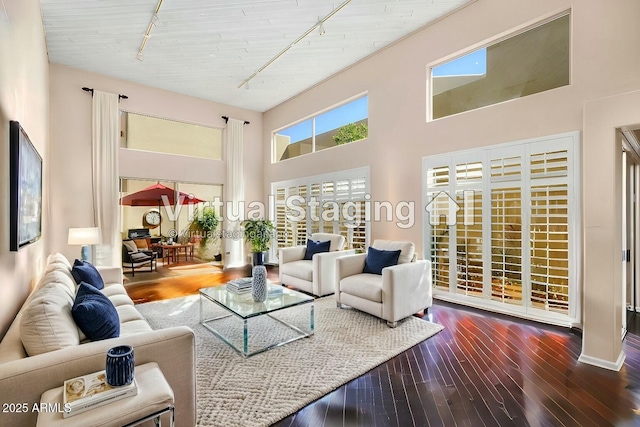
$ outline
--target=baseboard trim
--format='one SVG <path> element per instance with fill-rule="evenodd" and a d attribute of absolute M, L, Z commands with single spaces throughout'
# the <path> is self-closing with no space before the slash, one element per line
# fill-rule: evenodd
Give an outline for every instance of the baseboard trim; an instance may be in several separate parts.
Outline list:
<path fill-rule="evenodd" d="M 621 351 L 616 362 L 612 362 L 597 358 L 585 355 L 583 353 L 579 356 L 578 361 L 584 363 L 595 366 L 614 371 L 620 371 L 624 363 L 626 357 L 625 352 Z"/>

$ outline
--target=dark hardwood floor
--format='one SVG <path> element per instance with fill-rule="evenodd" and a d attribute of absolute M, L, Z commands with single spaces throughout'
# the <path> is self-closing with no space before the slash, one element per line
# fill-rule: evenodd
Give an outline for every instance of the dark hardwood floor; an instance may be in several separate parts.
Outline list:
<path fill-rule="evenodd" d="M 319 427 L 350 426 L 376 427 L 397 426 L 633 426 L 640 424 L 640 316 L 631 316 L 624 346 L 626 361 L 620 372 L 614 372 L 577 362 L 581 349 L 581 336 L 571 331 L 436 301 L 426 317 L 430 321 L 444 325 L 443 331 L 334 391 L 274 425 L 280 427 L 315 426 Z M 239 269 L 218 274 L 216 279 L 191 277 L 187 280 L 166 281 L 128 287 L 130 295 L 137 301 L 171 298 L 196 292 L 200 287 L 246 275 L 247 270 Z M 277 281 L 277 270 L 270 269 L 270 278 Z"/>

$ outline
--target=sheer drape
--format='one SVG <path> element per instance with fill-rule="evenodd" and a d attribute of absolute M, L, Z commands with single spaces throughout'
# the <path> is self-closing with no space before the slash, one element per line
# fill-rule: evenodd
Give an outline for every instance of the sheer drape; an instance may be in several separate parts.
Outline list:
<path fill-rule="evenodd" d="M 119 95 L 93 90 L 92 129 L 93 202 L 96 226 L 100 228 L 101 244 L 96 246 L 95 255 L 95 264 L 100 265 L 120 265 L 120 245 L 121 237 L 120 233 L 119 200 L 118 143 L 119 132 L 118 107 Z"/>
<path fill-rule="evenodd" d="M 243 240 L 241 233 L 241 223 L 244 218 L 244 198 L 243 163 L 243 121 L 229 118 L 227 123 L 225 147 L 227 163 L 227 178 L 224 190 L 226 209 L 224 213 L 224 229 L 228 232 L 224 241 L 225 253 L 225 268 L 241 266 L 245 264 Z"/>

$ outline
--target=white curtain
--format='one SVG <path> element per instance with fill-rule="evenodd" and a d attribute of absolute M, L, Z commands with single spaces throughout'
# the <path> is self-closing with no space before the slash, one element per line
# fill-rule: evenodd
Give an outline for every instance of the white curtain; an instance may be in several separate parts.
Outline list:
<path fill-rule="evenodd" d="M 96 265 L 116 266 L 121 264 L 120 255 L 121 236 L 120 232 L 119 199 L 119 183 L 118 150 L 119 132 L 118 107 L 119 95 L 93 90 L 92 129 L 93 201 L 96 225 L 99 229 L 102 244 L 96 245 L 95 258 Z"/>
<path fill-rule="evenodd" d="M 225 253 L 225 268 L 241 266 L 245 264 L 244 255 L 244 243 L 241 233 L 241 223 L 244 218 L 244 213 L 243 148 L 243 129 L 244 121 L 229 118 L 227 123 L 225 147 L 227 166 L 227 176 L 224 192 L 226 210 L 224 213 L 224 228 L 227 233 L 224 241 Z"/>

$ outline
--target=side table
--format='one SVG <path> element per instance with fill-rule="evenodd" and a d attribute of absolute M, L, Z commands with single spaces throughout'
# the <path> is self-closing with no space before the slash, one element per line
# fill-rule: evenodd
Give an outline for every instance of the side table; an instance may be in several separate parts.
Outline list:
<path fill-rule="evenodd" d="M 92 426 L 97 427 L 118 426 L 134 426 L 152 419 L 156 420 L 156 425 L 161 426 L 161 414 L 170 413 L 170 426 L 174 427 L 174 396 L 173 392 L 156 363 L 148 363 L 135 367 L 135 377 L 138 389 L 137 395 L 128 397 L 106 404 L 67 418 L 63 418 L 63 414 L 59 412 L 42 412 L 38 414 L 37 427 L 49 427 L 53 426 L 68 427 L 76 426 L 81 427 Z M 62 407 L 62 400 L 63 386 L 44 392 L 41 397 L 41 404 L 58 404 Z"/>

